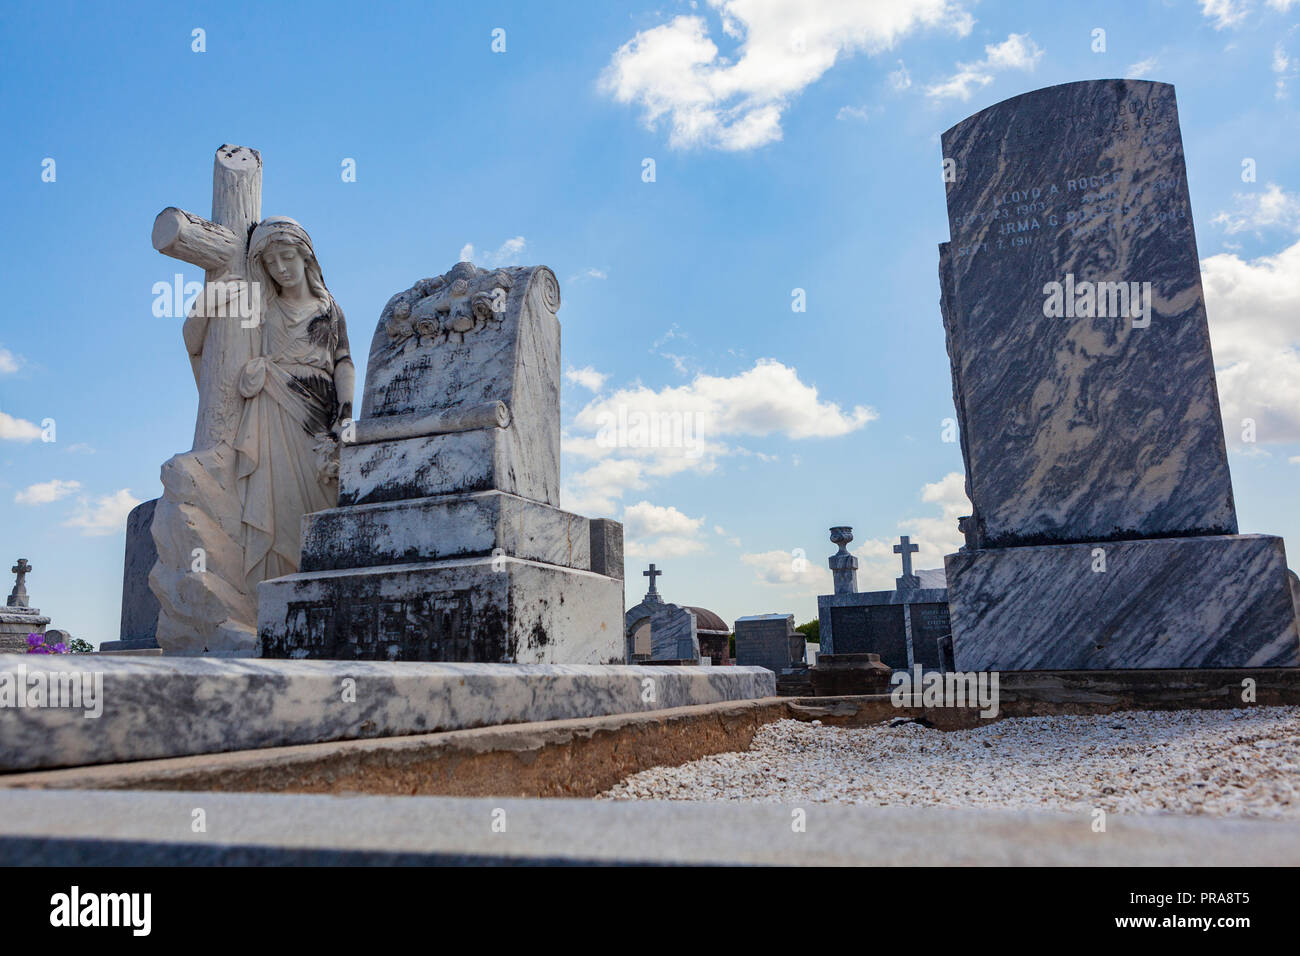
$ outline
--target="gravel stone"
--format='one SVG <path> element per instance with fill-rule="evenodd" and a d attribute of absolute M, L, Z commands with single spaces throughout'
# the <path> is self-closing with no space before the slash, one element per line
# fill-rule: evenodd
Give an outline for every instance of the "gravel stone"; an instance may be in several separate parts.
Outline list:
<path fill-rule="evenodd" d="M 928 806 L 1080 811 L 1102 808 L 1108 813 L 1167 813 L 1300 819 L 1300 706 L 1221 710 L 1139 711 L 1083 716 L 1069 715 L 1002 719 L 974 729 L 944 732 L 913 722 L 845 728 L 785 719 L 761 727 L 749 751 L 718 754 L 675 767 L 657 767 L 631 776 L 598 797 L 602 799 L 708 800 L 781 803 L 816 802 L 890 806 Z"/>

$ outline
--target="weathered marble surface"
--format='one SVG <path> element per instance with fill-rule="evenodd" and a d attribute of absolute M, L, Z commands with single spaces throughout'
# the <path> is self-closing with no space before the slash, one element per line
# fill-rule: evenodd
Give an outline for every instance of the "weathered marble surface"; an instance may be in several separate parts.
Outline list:
<path fill-rule="evenodd" d="M 1104 80 L 1063 84 L 1014 97 L 971 116 L 943 134 L 943 156 L 956 164 L 947 191 L 951 241 L 940 246 L 942 304 L 967 481 L 982 548 L 1181 534 L 1236 533 L 1237 527 L 1205 312 L 1174 90 L 1168 84 L 1131 80 Z M 1049 318 L 1044 316 L 1045 283 L 1064 282 L 1067 272 L 1078 281 L 1151 282 L 1150 326 L 1134 327 L 1131 318 Z"/>
<path fill-rule="evenodd" d="M 1300 643 L 1282 539 L 1265 535 L 1233 535 L 1001 549 L 957 553 L 946 557 L 956 665 L 961 671 L 1221 667 L 1276 667 L 1300 665 Z M 1104 548 L 1106 571 L 1094 572 L 1094 547 Z"/>
<path fill-rule="evenodd" d="M 300 573 L 264 582 L 259 589 L 259 644 L 261 657 L 427 661 L 491 661 L 529 663 L 604 664 L 623 662 L 623 581 L 606 575 L 503 556 Z"/>
<path fill-rule="evenodd" d="M 498 553 L 585 570 L 592 570 L 590 520 L 536 501 L 496 491 L 465 495 L 445 496 L 331 509 L 304 517 L 302 572 L 409 563 Z"/>
<path fill-rule="evenodd" d="M 35 673 L 101 674 L 103 711 L 99 718 L 86 718 L 81 709 L 0 707 L 0 770 L 7 771 L 147 759 L 339 740 L 391 736 L 503 724 L 628 713 L 775 695 L 772 673 L 756 668 L 725 668 L 236 660 L 80 656 L 52 658 L 5 655 L 0 656 L 0 681 L 28 682 Z M 350 697 L 346 681 L 355 681 L 355 702 Z M 648 699 L 646 680 L 652 681 L 653 699 Z"/>
<path fill-rule="evenodd" d="M 546 266 L 485 270 L 462 261 L 442 276 L 421 280 L 385 305 L 372 343 L 359 433 L 364 440 L 341 447 L 339 506 L 306 517 L 299 573 L 265 582 L 259 590 L 259 651 L 267 657 L 587 663 L 623 661 L 622 529 L 618 522 L 593 521 L 558 509 L 560 391 L 558 284 Z"/>
<path fill-rule="evenodd" d="M 512 486 L 490 485 L 559 507 L 560 426 L 559 422 L 560 328 L 555 313 L 561 304 L 558 283 L 547 266 L 486 270 L 463 261 L 441 276 L 425 279 L 391 298 L 383 310 L 370 348 L 361 418 L 449 413 L 501 401 L 509 410 L 511 427 L 485 430 L 492 438 L 495 473 L 511 476 Z M 439 461 L 450 487 L 422 492 L 427 495 L 463 490 L 483 466 L 483 453 L 477 449 L 455 456 L 462 443 L 447 439 L 437 443 L 442 459 L 455 455 L 454 462 Z M 355 489 L 340 499 L 346 501 L 381 500 L 355 496 Z M 454 472 L 463 468 L 466 476 L 458 481 Z"/>
<path fill-rule="evenodd" d="M 28 646 L 27 638 L 30 633 L 44 634 L 51 618 L 41 614 L 39 608 L 9 607 L 0 607 L 0 653 L 18 653 L 25 654 Z"/>

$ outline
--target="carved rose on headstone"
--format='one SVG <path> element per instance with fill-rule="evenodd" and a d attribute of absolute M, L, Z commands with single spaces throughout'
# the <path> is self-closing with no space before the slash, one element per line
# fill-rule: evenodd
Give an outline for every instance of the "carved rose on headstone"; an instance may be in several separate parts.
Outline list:
<path fill-rule="evenodd" d="M 394 297 L 385 308 L 382 318 L 389 341 L 415 347 L 426 345 L 435 346 L 446 342 L 463 343 L 466 337 L 500 325 L 505 296 L 512 284 L 511 276 L 504 270 L 481 270 L 467 262 L 460 262 L 445 275 L 421 280 L 410 289 Z"/>

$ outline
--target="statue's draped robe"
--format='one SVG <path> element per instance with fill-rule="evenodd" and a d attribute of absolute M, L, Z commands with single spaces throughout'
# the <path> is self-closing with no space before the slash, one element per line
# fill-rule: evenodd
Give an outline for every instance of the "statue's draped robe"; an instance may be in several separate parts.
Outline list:
<path fill-rule="evenodd" d="M 296 309 L 273 297 L 261 312 L 262 353 L 248 362 L 239 377 L 239 390 L 245 401 L 236 441 L 238 492 L 242 509 L 245 578 L 253 594 L 259 581 L 297 572 L 301 545 L 301 516 L 337 505 L 337 478 L 326 472 L 329 432 L 339 410 L 333 376 L 336 363 L 350 356 L 342 313 L 331 296 L 325 308 L 318 302 Z"/>

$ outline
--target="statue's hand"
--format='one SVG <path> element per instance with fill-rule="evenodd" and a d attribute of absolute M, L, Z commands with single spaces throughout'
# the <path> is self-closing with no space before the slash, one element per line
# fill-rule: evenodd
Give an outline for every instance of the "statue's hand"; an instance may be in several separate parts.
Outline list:
<path fill-rule="evenodd" d="M 342 441 L 343 430 L 352 419 L 352 402 L 344 402 L 339 405 L 339 409 L 337 417 L 332 427 L 332 431 L 337 440 Z"/>

